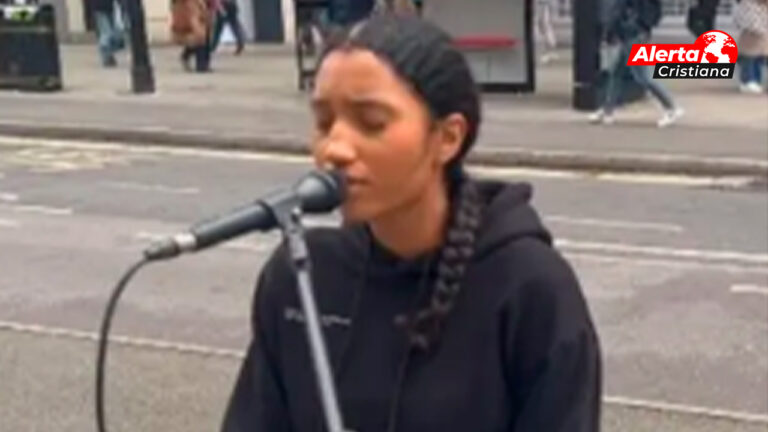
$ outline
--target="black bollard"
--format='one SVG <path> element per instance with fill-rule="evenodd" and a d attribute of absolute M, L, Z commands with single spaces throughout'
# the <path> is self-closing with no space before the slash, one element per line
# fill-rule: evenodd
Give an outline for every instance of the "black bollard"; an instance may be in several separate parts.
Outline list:
<path fill-rule="evenodd" d="M 601 27 L 599 17 L 602 0 L 580 0 L 574 3 L 572 13 L 573 25 L 574 57 L 573 66 L 574 82 L 573 95 L 573 107 L 579 110 L 595 110 L 599 103 L 600 49 L 600 41 Z"/>
<path fill-rule="evenodd" d="M 155 89 L 155 85 L 153 71 L 150 58 L 145 23 L 145 14 L 142 0 L 120 0 L 128 18 L 132 53 L 132 65 L 131 70 L 132 88 L 134 93 L 139 94 L 154 93 Z"/>

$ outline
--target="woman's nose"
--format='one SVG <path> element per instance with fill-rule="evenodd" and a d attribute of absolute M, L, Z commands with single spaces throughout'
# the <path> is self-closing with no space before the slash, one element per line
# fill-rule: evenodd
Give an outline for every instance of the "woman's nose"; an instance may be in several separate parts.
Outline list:
<path fill-rule="evenodd" d="M 337 167 L 343 167 L 353 162 L 357 156 L 357 153 L 351 139 L 344 134 L 330 134 L 323 140 L 325 141 L 322 145 L 323 150 L 321 154 L 322 161 Z"/>

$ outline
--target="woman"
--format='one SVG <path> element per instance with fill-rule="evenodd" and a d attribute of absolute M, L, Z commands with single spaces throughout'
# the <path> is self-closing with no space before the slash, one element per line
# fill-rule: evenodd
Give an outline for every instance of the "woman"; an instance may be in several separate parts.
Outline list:
<path fill-rule="evenodd" d="M 219 0 L 171 0 L 172 15 L 171 31 L 175 42 L 184 47 L 181 54 L 182 67 L 187 71 L 191 71 L 190 61 L 193 56 L 195 57 L 195 72 L 210 72 L 210 37 L 214 14 L 220 7 Z"/>
<path fill-rule="evenodd" d="M 443 31 L 414 17 L 377 16 L 353 28 L 351 35 L 332 43 L 321 61 L 312 103 L 316 124 L 312 150 L 317 166 L 341 169 L 348 179 L 348 196 L 342 208 L 344 227 L 309 231 L 308 241 L 313 260 L 313 280 L 346 428 L 359 432 L 481 432 L 488 431 L 541 432 L 590 432 L 598 430 L 601 370 L 597 336 L 577 281 L 567 262 L 551 247 L 551 237 L 530 205 L 531 189 L 528 185 L 473 180 L 464 173 L 463 160 L 479 133 L 480 99 L 466 62 Z M 323 419 L 294 279 L 285 248 L 280 247 L 261 271 L 253 308 L 253 337 L 224 421 L 224 432 L 321 431 Z"/>
<path fill-rule="evenodd" d="M 740 32 L 737 43 L 739 51 L 740 80 L 740 90 L 745 93 L 759 94 L 763 92 L 763 71 L 768 53 L 768 0 L 742 0 L 735 6 L 734 17 L 735 23 Z"/>

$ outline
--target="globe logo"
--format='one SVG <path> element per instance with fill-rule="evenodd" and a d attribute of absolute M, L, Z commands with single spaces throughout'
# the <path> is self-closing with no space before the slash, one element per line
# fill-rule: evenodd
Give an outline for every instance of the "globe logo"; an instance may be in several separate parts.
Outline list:
<path fill-rule="evenodd" d="M 728 34 L 722 31 L 714 30 L 703 34 L 696 40 L 695 45 L 699 46 L 702 52 L 702 57 L 699 63 L 735 63 L 738 57 L 738 49 L 735 40 Z"/>

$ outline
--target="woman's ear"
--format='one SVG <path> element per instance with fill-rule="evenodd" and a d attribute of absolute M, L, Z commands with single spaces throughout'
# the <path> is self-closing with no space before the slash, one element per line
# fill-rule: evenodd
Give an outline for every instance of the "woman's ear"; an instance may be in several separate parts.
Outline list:
<path fill-rule="evenodd" d="M 437 142 L 437 158 L 442 166 L 453 160 L 460 151 L 468 131 L 468 124 L 466 118 L 461 113 L 453 113 L 440 120 L 438 124 L 436 140 Z"/>

